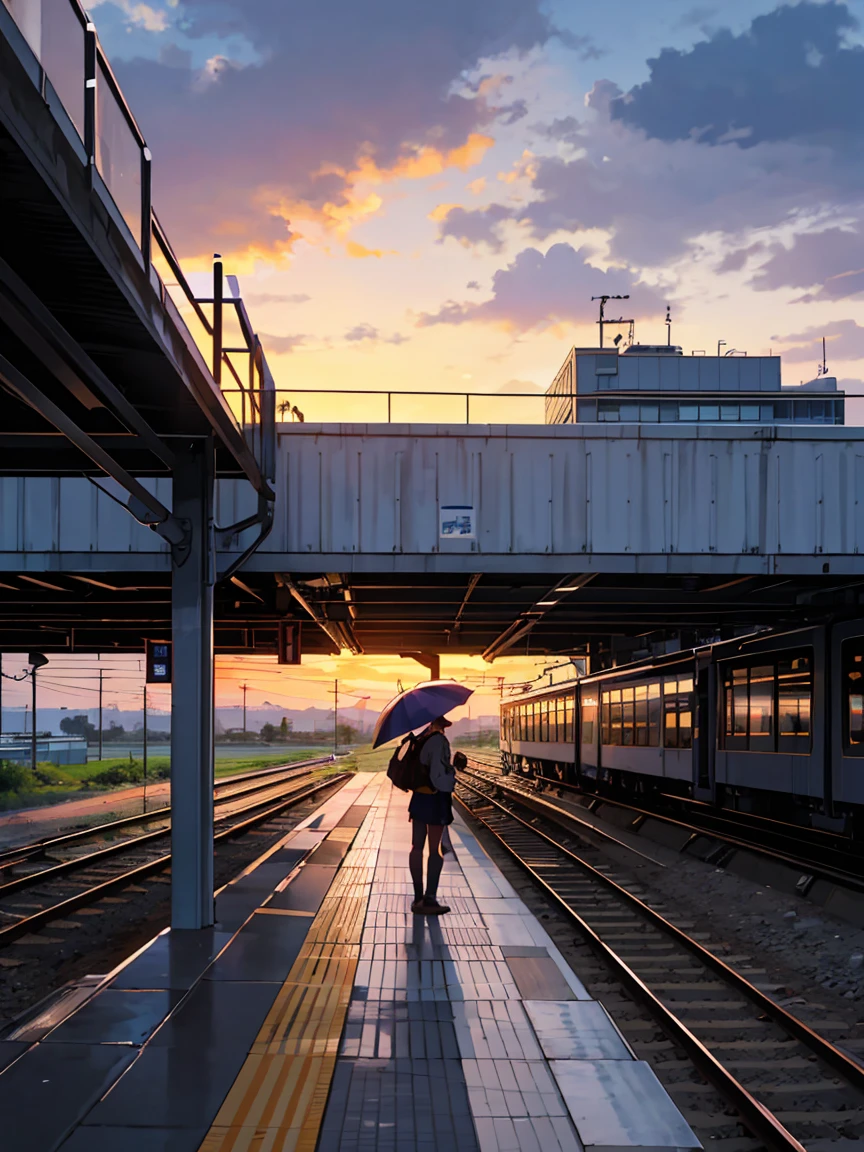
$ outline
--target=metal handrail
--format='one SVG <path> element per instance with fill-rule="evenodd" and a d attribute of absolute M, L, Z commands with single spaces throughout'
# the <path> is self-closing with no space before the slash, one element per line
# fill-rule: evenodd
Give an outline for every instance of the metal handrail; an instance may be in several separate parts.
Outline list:
<path fill-rule="evenodd" d="M 261 456 L 266 455 L 266 442 L 270 431 L 275 435 L 275 403 L 261 403 L 258 396 L 273 389 L 273 379 L 242 300 L 224 297 L 221 288 L 221 261 L 214 268 L 214 291 L 212 297 L 201 299 L 195 295 L 152 204 L 152 158 L 146 140 L 99 40 L 96 28 L 79 0 L 67 0 L 84 34 L 81 78 L 84 90 L 83 124 L 79 125 L 91 181 L 99 172 L 105 189 L 120 212 L 112 190 L 98 164 L 98 96 L 101 84 L 106 86 L 140 153 L 140 228 L 131 230 L 146 274 L 155 275 L 164 304 L 167 285 L 152 266 L 153 246 L 160 253 L 212 345 L 208 359 L 214 384 L 219 385 L 223 364 L 244 395 L 242 424 L 258 428 Z M 223 348 L 218 318 L 225 305 L 234 305 L 245 348 Z M 238 354 L 249 355 L 248 386 L 231 357 Z M 40 70 L 40 87 L 51 79 L 42 60 L 24 36 Z M 274 430 L 263 428 L 272 410 Z M 213 306 L 212 322 L 203 307 L 205 303 Z"/>

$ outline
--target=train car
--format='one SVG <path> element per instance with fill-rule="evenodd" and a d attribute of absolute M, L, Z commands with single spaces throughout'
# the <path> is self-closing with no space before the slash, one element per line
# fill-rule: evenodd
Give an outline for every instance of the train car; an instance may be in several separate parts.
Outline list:
<path fill-rule="evenodd" d="M 501 703 L 501 750 L 503 770 L 562 780 L 612 795 L 681 796 L 839 830 L 864 827 L 864 621 L 749 636 L 609 670 Z"/>

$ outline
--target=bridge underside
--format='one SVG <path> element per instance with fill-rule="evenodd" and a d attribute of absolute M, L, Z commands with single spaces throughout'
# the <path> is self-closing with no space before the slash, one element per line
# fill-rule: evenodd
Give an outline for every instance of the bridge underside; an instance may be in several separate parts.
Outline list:
<path fill-rule="evenodd" d="M 690 645 L 749 626 L 793 626 L 839 614 L 859 615 L 864 582 L 827 576 L 789 579 L 767 576 L 639 576 L 615 574 L 581 575 L 472 574 L 406 575 L 245 573 L 217 584 L 215 599 L 215 646 L 217 653 L 276 654 L 279 621 L 293 619 L 303 621 L 303 652 L 313 655 L 343 650 L 376 654 L 423 652 L 474 654 L 582 654 L 589 649 L 599 656 L 612 650 L 623 656 L 672 639 Z M 0 649 L 7 651 L 43 650 L 47 652 L 142 651 L 145 639 L 171 636 L 171 581 L 169 572 L 78 573 L 0 573 Z"/>

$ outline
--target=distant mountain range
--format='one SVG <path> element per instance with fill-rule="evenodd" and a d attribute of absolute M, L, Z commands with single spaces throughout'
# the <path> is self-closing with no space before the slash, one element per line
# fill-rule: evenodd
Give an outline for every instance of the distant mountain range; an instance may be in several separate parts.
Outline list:
<path fill-rule="evenodd" d="M 333 710 L 325 708 L 288 709 L 266 704 L 258 706 L 248 706 L 246 712 L 246 731 L 257 733 L 267 723 L 279 726 L 284 716 L 297 732 L 312 732 L 333 731 Z M 60 722 L 63 718 L 86 715 L 91 724 L 98 725 L 98 708 L 46 707 L 37 710 L 37 727 L 40 732 L 49 731 L 53 734 L 61 734 Z M 129 733 L 143 726 L 143 709 L 128 710 L 105 706 L 103 710 L 103 725 L 106 730 L 113 724 L 121 726 Z M 339 706 L 339 723 L 352 725 L 363 733 L 371 734 L 379 714 L 369 709 Z M 455 721 L 450 734 L 463 737 L 481 730 L 498 730 L 497 714 Z M 30 731 L 30 712 L 21 707 L 3 707 L 1 728 L 3 733 Z M 216 732 L 221 733 L 243 729 L 243 711 L 241 706 L 216 707 Z M 148 730 L 170 731 L 170 713 L 148 708 Z"/>

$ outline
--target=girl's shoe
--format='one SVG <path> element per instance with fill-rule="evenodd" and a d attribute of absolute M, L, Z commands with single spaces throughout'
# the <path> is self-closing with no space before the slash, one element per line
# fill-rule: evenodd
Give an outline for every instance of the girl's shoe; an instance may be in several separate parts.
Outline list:
<path fill-rule="evenodd" d="M 426 905 L 425 898 L 421 897 L 414 900 L 411 906 L 412 913 L 417 914 L 424 914 L 426 910 Z"/>
<path fill-rule="evenodd" d="M 439 903 L 436 898 L 424 898 L 422 911 L 427 915 L 442 915 L 450 912 L 450 907 Z"/>

